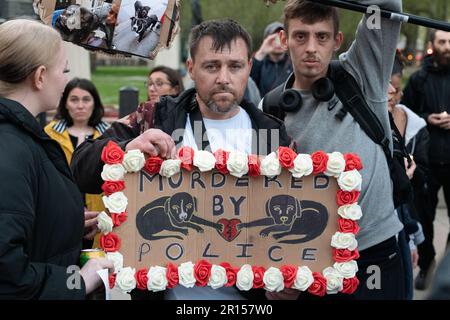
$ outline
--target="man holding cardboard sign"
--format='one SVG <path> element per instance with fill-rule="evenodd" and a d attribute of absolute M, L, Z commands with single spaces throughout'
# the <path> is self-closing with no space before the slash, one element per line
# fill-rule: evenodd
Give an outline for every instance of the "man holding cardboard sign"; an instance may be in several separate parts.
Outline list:
<path fill-rule="evenodd" d="M 115 141 L 125 150 L 138 149 L 152 156 L 158 155 L 164 158 L 175 157 L 175 146 L 189 146 L 196 150 L 210 150 L 214 152 L 219 149 L 264 155 L 276 150 L 280 146 L 289 146 L 289 141 L 282 121 L 264 114 L 253 105 L 242 99 L 251 68 L 251 40 L 249 34 L 238 24 L 231 20 L 205 22 L 191 30 L 190 48 L 191 58 L 188 62 L 188 70 L 195 83 L 195 88 L 187 91 L 177 98 L 163 97 L 156 106 L 154 120 L 142 117 L 143 121 L 148 121 L 151 129 L 141 133 L 139 125 L 126 121 L 115 123 L 100 139 L 87 141 L 75 152 L 72 163 L 73 173 L 80 188 L 85 192 L 101 193 L 102 181 L 100 177 L 103 165 L 101 155 L 103 149 L 110 140 Z M 206 300 L 215 297 L 229 299 L 241 298 L 235 289 L 207 292 L 207 287 L 196 295 Z M 195 293 L 191 290 L 175 292 L 175 298 L 188 299 L 195 297 Z"/>
<path fill-rule="evenodd" d="M 307 153 L 324 147 L 325 151 L 356 152 L 361 155 L 364 166 L 362 173 L 364 182 L 359 203 L 364 208 L 365 214 L 361 222 L 361 231 L 358 238 L 361 252 L 358 276 L 361 282 L 355 297 L 362 299 L 404 299 L 403 267 L 399 257 L 396 234 L 402 230 L 402 225 L 394 212 L 392 189 L 388 164 L 382 147 L 371 140 L 362 127 L 348 112 L 347 104 L 341 98 L 343 90 L 331 79 L 330 70 L 332 56 L 342 43 L 343 36 L 339 29 L 339 17 L 336 9 L 312 1 L 300 0 L 290 0 L 284 8 L 285 27 L 281 34 L 282 45 L 289 51 L 294 67 L 294 73 L 280 88 L 282 92 L 276 111 L 278 115 L 283 114 L 288 132 L 299 146 L 299 151 Z M 378 17 L 378 25 L 368 13 L 359 24 L 355 40 L 349 50 L 341 55 L 337 64 L 357 82 L 371 111 L 377 116 L 385 132 L 385 145 L 392 154 L 392 136 L 388 118 L 386 93 L 390 78 L 400 26 L 401 22 Z M 401 0 L 358 0 L 360 4 L 375 5 L 398 12 L 401 12 Z M 295 95 L 298 103 L 289 105 L 283 98 L 289 92 Z M 354 110 L 362 106 L 361 100 L 356 100 L 357 96 L 353 94 Z M 269 101 L 270 92 L 263 100 Z M 350 88 L 350 80 L 345 83 Z"/>

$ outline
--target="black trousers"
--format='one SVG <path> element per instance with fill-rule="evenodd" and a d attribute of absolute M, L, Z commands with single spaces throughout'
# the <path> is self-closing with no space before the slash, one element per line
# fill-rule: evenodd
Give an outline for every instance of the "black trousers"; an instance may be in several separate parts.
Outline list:
<path fill-rule="evenodd" d="M 358 270 L 357 274 L 360 284 L 354 295 L 355 299 L 360 300 L 402 300 L 406 299 L 405 280 L 406 276 L 396 237 L 394 236 L 381 243 L 360 252 L 360 259 L 357 260 L 358 264 Z"/>
<path fill-rule="evenodd" d="M 406 291 L 405 286 L 406 276 L 398 244 L 395 235 L 381 243 L 360 252 L 360 257 L 357 261 L 358 265 L 357 277 L 360 283 L 356 292 L 352 295 L 338 293 L 334 295 L 327 295 L 324 297 L 318 297 L 305 292 L 300 295 L 298 300 L 398 300 L 402 300 L 406 299 Z"/>
<path fill-rule="evenodd" d="M 430 167 L 430 174 L 431 174 L 429 186 L 430 207 L 429 210 L 424 210 L 421 215 L 420 219 L 423 229 L 425 237 L 425 241 L 418 246 L 419 254 L 419 261 L 418 263 L 421 270 L 427 270 L 429 267 L 435 256 L 435 250 L 433 245 L 434 233 L 434 229 L 433 225 L 436 213 L 436 210 L 438 202 L 438 193 L 441 187 L 443 187 L 444 195 L 449 218 L 450 218 L 450 164 L 445 164 L 441 165 L 433 164 Z M 447 238 L 447 249 L 450 241 L 450 232 Z"/>

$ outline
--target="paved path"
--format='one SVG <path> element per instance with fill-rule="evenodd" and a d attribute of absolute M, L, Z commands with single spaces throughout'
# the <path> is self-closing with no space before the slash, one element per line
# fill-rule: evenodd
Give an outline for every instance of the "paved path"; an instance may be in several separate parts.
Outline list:
<path fill-rule="evenodd" d="M 434 240 L 434 244 L 436 252 L 436 260 L 438 265 L 445 252 L 445 248 L 447 236 L 450 229 L 449 224 L 449 220 L 447 214 L 447 209 L 444 207 L 440 207 L 437 212 L 436 217 L 434 224 L 434 233 L 435 231 Z M 415 290 L 414 293 L 414 300 L 425 300 L 429 293 L 429 287 L 428 290 L 423 291 Z M 415 277 L 419 270 L 417 268 L 414 273 Z M 440 197 L 440 204 L 443 204 L 442 197 Z"/>

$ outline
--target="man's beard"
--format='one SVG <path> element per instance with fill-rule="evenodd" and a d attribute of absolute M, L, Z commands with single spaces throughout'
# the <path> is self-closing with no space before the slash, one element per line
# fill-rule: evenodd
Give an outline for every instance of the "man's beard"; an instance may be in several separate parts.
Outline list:
<path fill-rule="evenodd" d="M 219 106 L 212 98 L 213 95 L 217 93 L 226 92 L 231 94 L 235 97 L 236 96 L 234 91 L 229 88 L 225 85 L 217 88 L 211 91 L 210 96 L 206 98 L 200 96 L 201 99 L 205 104 L 212 112 L 217 113 L 225 114 L 229 112 L 235 108 L 238 107 L 240 102 L 236 99 L 232 100 L 228 105 L 223 106 Z"/>
<path fill-rule="evenodd" d="M 220 107 L 212 100 L 209 100 L 206 104 L 209 109 L 213 112 L 216 113 L 220 113 L 225 114 L 229 112 L 238 106 L 239 104 L 237 101 L 237 100 L 232 101 L 228 106 Z"/>
<path fill-rule="evenodd" d="M 450 68 L 450 51 L 439 52 L 438 50 L 435 50 L 435 61 L 441 66 L 446 68 Z"/>

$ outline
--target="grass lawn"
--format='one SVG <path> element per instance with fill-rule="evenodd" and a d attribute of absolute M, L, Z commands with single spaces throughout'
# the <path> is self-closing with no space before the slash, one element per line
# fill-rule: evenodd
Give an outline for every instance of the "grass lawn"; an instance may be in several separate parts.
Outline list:
<path fill-rule="evenodd" d="M 145 101 L 147 97 L 146 90 L 144 83 L 147 79 L 147 76 L 149 71 L 147 67 L 110 66 L 102 66 L 96 68 L 96 71 L 92 75 L 92 80 L 96 86 L 101 97 L 102 101 L 105 106 L 114 106 L 118 109 L 119 101 L 119 92 L 120 88 L 129 86 L 137 88 L 139 91 L 139 101 Z"/>

